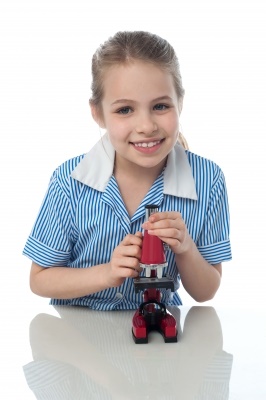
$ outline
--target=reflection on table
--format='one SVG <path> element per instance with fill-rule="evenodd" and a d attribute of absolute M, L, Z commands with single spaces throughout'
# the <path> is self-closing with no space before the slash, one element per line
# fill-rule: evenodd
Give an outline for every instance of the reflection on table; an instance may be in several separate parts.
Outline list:
<path fill-rule="evenodd" d="M 223 339 L 221 325 L 215 309 L 211 307 L 194 306 L 187 312 L 182 328 L 179 323 L 178 343 L 164 343 L 162 336 L 157 332 L 149 333 L 149 344 L 134 344 L 131 334 L 132 311 L 99 312 L 81 308 L 58 306 L 55 309 L 59 315 L 39 314 L 33 319 L 30 326 L 30 342 L 34 360 L 23 367 L 28 385 L 38 399 L 72 400 L 87 399 L 140 399 L 179 399 L 224 400 L 229 398 L 229 385 L 233 356 L 223 351 Z M 169 307 L 170 312 L 174 315 L 177 321 L 181 320 L 183 308 Z"/>

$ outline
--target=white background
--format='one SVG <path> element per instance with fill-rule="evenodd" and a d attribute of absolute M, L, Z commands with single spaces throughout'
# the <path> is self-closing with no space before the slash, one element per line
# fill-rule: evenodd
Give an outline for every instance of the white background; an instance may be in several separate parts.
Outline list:
<path fill-rule="evenodd" d="M 0 0 L 0 125 L 1 199 L 0 216 L 1 276 L 0 280 L 2 341 L 1 364 L 5 371 L 5 379 L 1 384 L 2 398 L 31 398 L 20 367 L 31 360 L 30 348 L 26 346 L 30 317 L 49 301 L 31 294 L 28 284 L 30 261 L 22 256 L 22 250 L 37 214 L 52 171 L 66 159 L 88 151 L 99 138 L 100 132 L 91 119 L 88 104 L 90 93 L 90 64 L 92 55 L 100 43 L 119 30 L 147 30 L 163 36 L 175 47 L 180 63 L 186 93 L 181 121 L 183 130 L 192 151 L 216 161 L 225 173 L 230 203 L 233 261 L 224 264 L 222 286 L 211 304 L 226 307 L 242 305 L 248 309 L 265 302 L 265 250 L 266 246 L 265 225 L 265 152 L 264 141 L 265 129 L 266 57 L 265 52 L 266 22 L 264 0 L 228 0 L 136 1 L 28 0 Z M 184 304 L 189 306 L 195 302 L 181 289 Z"/>
<path fill-rule="evenodd" d="M 1 283 L 2 305 L 15 304 L 21 296 L 35 306 L 48 300 L 31 295 L 28 286 L 30 261 L 21 255 L 24 244 L 33 224 L 48 183 L 52 171 L 66 159 L 88 151 L 99 138 L 99 128 L 92 122 L 88 105 L 90 94 L 90 64 L 92 55 L 100 43 L 119 30 L 147 30 L 163 36 L 175 47 L 180 63 L 186 93 L 181 121 L 183 131 L 192 151 L 215 161 L 221 166 L 226 176 L 231 212 L 231 233 L 233 261 L 224 264 L 223 284 L 212 303 L 227 305 L 245 303 L 247 307 L 261 303 L 265 285 L 265 171 L 264 139 L 265 127 L 266 60 L 265 51 L 265 6 L 263 0 L 223 1 L 208 0 L 194 1 L 117 1 L 47 0 L 1 1 L 0 26 L 1 56 L 0 66 L 1 158 Z M 193 304 L 192 299 L 180 290 L 185 304 Z"/>

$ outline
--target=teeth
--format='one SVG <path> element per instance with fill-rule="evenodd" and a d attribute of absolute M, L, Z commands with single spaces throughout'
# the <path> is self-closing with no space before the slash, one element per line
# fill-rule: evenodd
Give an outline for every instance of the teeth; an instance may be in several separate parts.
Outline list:
<path fill-rule="evenodd" d="M 146 147 L 150 148 L 160 143 L 160 140 L 158 140 L 158 141 L 146 143 L 136 143 L 135 146 L 139 147 L 148 148 Z"/>

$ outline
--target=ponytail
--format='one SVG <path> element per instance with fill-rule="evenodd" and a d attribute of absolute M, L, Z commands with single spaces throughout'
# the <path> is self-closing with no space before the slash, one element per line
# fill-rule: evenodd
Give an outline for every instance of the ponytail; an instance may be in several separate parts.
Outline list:
<path fill-rule="evenodd" d="M 189 148 L 188 144 L 185 138 L 181 132 L 179 132 L 178 139 L 179 143 L 182 145 L 185 150 L 188 150 Z"/>

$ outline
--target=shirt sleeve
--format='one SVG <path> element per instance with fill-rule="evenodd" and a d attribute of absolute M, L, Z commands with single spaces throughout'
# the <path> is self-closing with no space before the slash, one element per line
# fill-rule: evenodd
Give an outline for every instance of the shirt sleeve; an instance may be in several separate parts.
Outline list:
<path fill-rule="evenodd" d="M 231 246 L 229 237 L 230 225 L 230 218 L 227 193 L 225 180 L 223 172 L 218 168 L 210 194 L 208 205 L 201 233 L 196 243 L 199 251 L 206 261 L 214 265 L 222 262 L 231 260 L 232 257 L 231 252 Z"/>
<path fill-rule="evenodd" d="M 67 266 L 70 257 L 72 245 L 71 236 L 71 220 L 69 198 L 67 195 L 66 190 L 63 190 L 58 181 L 57 176 L 57 171 L 55 171 L 50 181 L 50 183 L 31 233 L 27 241 L 23 251 L 23 254 L 41 266 L 45 267 L 56 266 Z"/>

